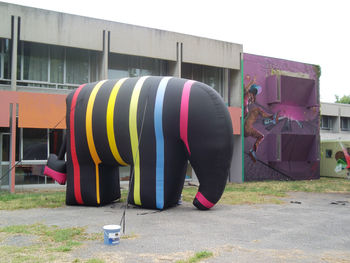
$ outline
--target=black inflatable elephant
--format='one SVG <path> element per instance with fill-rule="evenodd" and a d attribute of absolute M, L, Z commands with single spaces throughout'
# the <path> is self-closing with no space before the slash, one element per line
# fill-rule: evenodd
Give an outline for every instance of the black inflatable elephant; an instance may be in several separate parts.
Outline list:
<path fill-rule="evenodd" d="M 119 166 L 130 165 L 134 171 L 130 186 L 129 203 L 146 208 L 157 209 L 165 209 L 178 203 L 185 179 L 187 164 L 189 160 L 198 178 L 200 186 L 193 203 L 197 208 L 204 210 L 211 208 L 220 199 L 226 184 L 231 162 L 233 149 L 233 134 L 231 121 L 227 108 L 219 94 L 212 88 L 200 82 L 172 77 L 150 77 L 126 78 L 118 80 L 106 80 L 81 86 L 67 96 L 67 137 L 66 141 L 67 163 L 63 159 L 65 150 L 61 151 L 61 156 L 50 155 L 45 173 L 64 185 L 67 175 L 67 187 L 66 204 L 71 205 L 101 205 L 109 203 L 120 197 Z"/>

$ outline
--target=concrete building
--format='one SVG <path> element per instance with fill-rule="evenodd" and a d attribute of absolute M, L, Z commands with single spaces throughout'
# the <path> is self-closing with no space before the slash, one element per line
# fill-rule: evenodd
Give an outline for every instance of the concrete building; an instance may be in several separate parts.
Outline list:
<path fill-rule="evenodd" d="M 244 181 L 269 180 L 301 180 L 320 179 L 320 155 L 319 146 L 320 142 L 319 119 L 319 108 L 320 104 L 319 85 L 320 67 L 316 65 L 244 53 L 244 87 L 245 91 L 244 118 L 244 160 Z M 249 101 L 249 96 L 254 98 Z"/>
<path fill-rule="evenodd" d="M 350 141 L 350 104 L 330 103 L 326 103 L 322 102 L 321 105 L 321 118 L 320 131 L 321 141 L 334 140 Z"/>
<path fill-rule="evenodd" d="M 340 146 L 339 142 L 341 142 L 350 153 L 350 104 L 328 103 L 321 103 L 321 122 L 320 127 L 321 147 L 321 168 L 320 172 L 321 176 L 346 176 L 347 171 L 345 170 L 335 172 L 337 164 L 336 155 L 342 152 L 341 144 Z"/>
<path fill-rule="evenodd" d="M 115 78 L 150 75 L 173 76 L 193 79 L 206 83 L 221 94 L 235 120 L 241 118 L 242 96 L 241 70 L 242 64 L 242 45 L 166 31 L 56 12 L 0 2 L 0 158 L 0 186 L 9 186 L 13 192 L 17 185 L 54 183 L 50 179 L 42 176 L 43 167 L 49 153 L 58 151 L 62 138 L 62 132 L 65 127 L 65 97 L 73 89 L 84 83 L 110 78 Z M 240 122 L 234 126 L 235 146 L 230 181 L 242 182 L 242 142 Z M 127 175 L 127 169 L 121 172 Z"/>

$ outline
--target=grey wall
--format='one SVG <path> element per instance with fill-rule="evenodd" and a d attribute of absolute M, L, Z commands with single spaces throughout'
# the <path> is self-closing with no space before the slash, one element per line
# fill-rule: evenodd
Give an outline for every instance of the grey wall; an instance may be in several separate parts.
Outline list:
<path fill-rule="evenodd" d="M 0 3 L 0 37 L 9 38 L 11 33 L 11 16 L 18 16 L 21 20 L 20 40 L 87 49 L 101 51 L 103 50 L 103 31 L 110 35 L 110 52 L 156 58 L 172 61 L 177 61 L 177 43 L 182 43 L 183 47 L 183 52 L 182 57 L 184 62 L 192 63 L 239 70 L 240 68 L 240 54 L 242 51 L 242 45 L 221 41 L 182 34 L 161 30 L 102 20 L 57 12 L 34 8 L 4 3 Z"/>
<path fill-rule="evenodd" d="M 0 2 L 0 37 L 7 38 L 11 38 L 11 15 L 9 15 L 9 7 L 7 4 Z"/>
<path fill-rule="evenodd" d="M 130 25 L 118 23 L 110 23 L 110 52 L 141 56 L 149 57 L 173 61 L 176 61 L 177 58 L 176 53 L 176 42 L 175 35 L 170 32 Z"/>

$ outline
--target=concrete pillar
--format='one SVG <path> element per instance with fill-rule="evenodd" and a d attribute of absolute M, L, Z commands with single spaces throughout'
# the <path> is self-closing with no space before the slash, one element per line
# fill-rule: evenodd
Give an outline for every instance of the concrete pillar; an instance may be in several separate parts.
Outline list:
<path fill-rule="evenodd" d="M 233 157 L 231 162 L 231 166 L 229 180 L 231 182 L 235 182 L 240 183 L 244 181 L 244 122 L 244 116 L 242 111 L 241 124 L 241 135 L 234 135 L 234 144 Z M 229 84 L 229 96 L 228 100 L 229 102 L 229 106 L 238 107 L 242 108 L 243 98 L 244 94 L 242 93 L 243 65 L 243 57 L 241 57 L 241 66 L 240 70 L 230 70 L 229 79 L 230 79 Z"/>
<path fill-rule="evenodd" d="M 100 79 L 107 79 L 108 77 L 108 63 L 109 45 L 109 37 L 110 31 L 104 30 L 103 31 L 103 52 L 101 70 Z"/>
<path fill-rule="evenodd" d="M 13 20 L 12 27 L 13 25 L 12 32 L 12 46 L 11 69 L 11 89 L 12 91 L 16 91 L 17 77 L 17 58 L 18 38 L 18 23 L 19 17 L 15 16 L 13 16 Z"/>
<path fill-rule="evenodd" d="M 169 75 L 176 77 L 181 77 L 181 73 L 182 55 L 182 51 L 183 45 L 181 42 L 177 42 L 176 45 L 176 47 L 177 61 L 171 62 L 169 62 Z"/>
<path fill-rule="evenodd" d="M 224 101 L 226 105 L 229 105 L 229 101 L 230 101 L 229 97 L 230 93 L 230 88 L 229 73 L 229 69 L 225 68 L 224 70 L 223 68 L 223 79 L 224 83 L 223 88 L 223 94 L 222 94 Z"/>
<path fill-rule="evenodd" d="M 16 160 L 15 162 L 16 146 L 16 120 L 17 104 L 15 103 L 11 103 L 10 106 L 10 128 L 11 132 L 10 143 L 10 160 L 9 165 L 10 171 L 9 182 L 10 192 L 13 193 L 15 192 L 15 168 Z"/>

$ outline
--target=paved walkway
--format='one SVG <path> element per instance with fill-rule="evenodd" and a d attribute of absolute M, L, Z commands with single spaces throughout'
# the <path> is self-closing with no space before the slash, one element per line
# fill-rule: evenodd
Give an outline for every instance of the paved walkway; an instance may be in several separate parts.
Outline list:
<path fill-rule="evenodd" d="M 186 203 L 174 208 L 161 212 L 157 212 L 135 208 L 128 208 L 126 216 L 126 234 L 137 235 L 134 239 L 123 239 L 119 245 L 110 247 L 99 241 L 89 241 L 83 246 L 72 251 L 72 258 L 101 258 L 108 262 L 174 262 L 178 260 L 188 258 L 197 252 L 205 250 L 212 251 L 215 255 L 204 262 L 304 262 L 350 262 L 350 194 L 326 194 L 294 193 L 285 199 L 286 203 L 282 205 L 238 205 L 234 206 L 218 205 L 208 211 L 199 211 L 190 204 Z M 87 232 L 102 233 L 102 226 L 109 224 L 119 224 L 123 212 L 122 204 L 117 203 L 103 207 L 67 207 L 55 209 L 37 209 L 0 212 L 0 227 L 10 225 L 41 223 L 63 227 L 80 226 L 87 226 Z"/>

